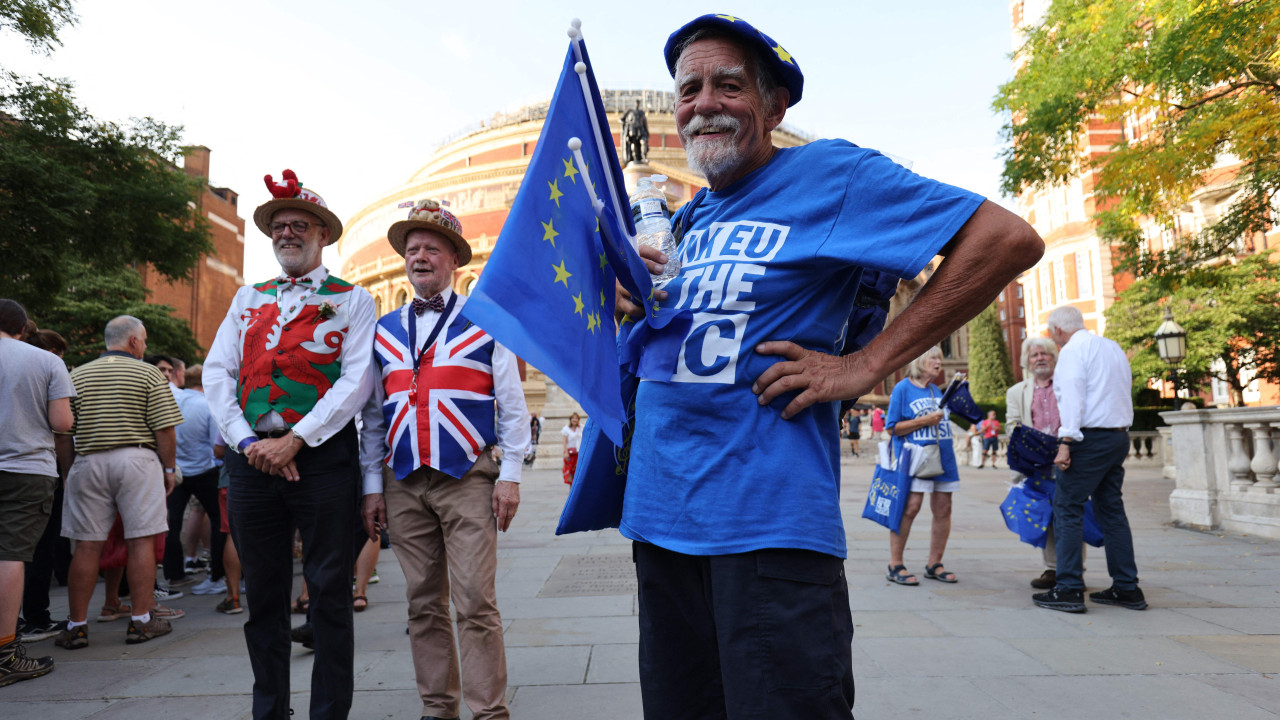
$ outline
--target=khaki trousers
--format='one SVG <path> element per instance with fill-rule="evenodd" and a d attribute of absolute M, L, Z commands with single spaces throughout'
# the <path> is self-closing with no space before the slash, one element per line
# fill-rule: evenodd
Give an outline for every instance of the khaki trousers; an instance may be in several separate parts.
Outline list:
<path fill-rule="evenodd" d="M 400 482 L 390 478 L 384 489 L 391 543 L 406 578 L 412 654 L 419 693 L 423 703 L 423 715 L 450 718 L 458 717 L 463 680 L 467 704 L 476 720 L 510 718 L 505 699 L 507 676 L 502 624 L 496 602 L 496 520 L 492 509 L 493 479 L 475 468 L 459 480 L 432 468 L 420 467 Z M 458 634 L 456 645 L 449 609 L 450 598 L 456 610 Z M 493 463 L 486 453 L 481 462 Z"/>

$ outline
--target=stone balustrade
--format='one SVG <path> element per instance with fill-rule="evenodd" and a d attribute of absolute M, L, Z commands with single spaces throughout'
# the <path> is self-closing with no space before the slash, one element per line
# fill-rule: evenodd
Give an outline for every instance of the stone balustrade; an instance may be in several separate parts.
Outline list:
<path fill-rule="evenodd" d="M 1221 529 L 1280 539 L 1280 458 L 1277 453 L 1280 442 L 1280 407 L 1267 407 L 1194 410 L 1161 413 L 1169 426 L 1173 460 L 1171 468 L 1176 487 L 1169 499 L 1174 523 L 1206 529 Z"/>
<path fill-rule="evenodd" d="M 1131 448 L 1125 466 L 1164 467 L 1173 455 L 1168 451 L 1169 439 L 1166 433 L 1153 431 L 1130 431 Z M 977 435 L 968 436 L 957 427 L 953 426 L 954 436 L 962 442 L 967 436 L 970 452 L 963 458 L 957 458 L 962 464 L 966 463 L 975 468 L 981 463 L 981 438 Z M 1000 442 L 998 455 L 999 465 L 1004 466 L 1007 449 L 1008 434 L 1002 434 L 999 438 Z M 1170 471 L 1166 468 L 1164 476 L 1172 478 Z"/>

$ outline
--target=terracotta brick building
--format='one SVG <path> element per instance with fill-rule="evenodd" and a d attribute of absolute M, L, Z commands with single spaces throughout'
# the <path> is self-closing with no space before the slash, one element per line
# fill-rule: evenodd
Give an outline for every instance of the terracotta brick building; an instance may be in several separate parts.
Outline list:
<path fill-rule="evenodd" d="M 144 285 L 150 291 L 148 302 L 171 305 L 174 309 L 174 316 L 187 320 L 203 352 L 209 349 L 237 289 L 246 283 L 243 276 L 245 222 L 237 213 L 238 194 L 230 189 L 207 186 L 211 150 L 201 145 L 191 149 L 184 160 L 184 169 L 187 174 L 207 181 L 196 206 L 198 213 L 208 220 L 213 251 L 194 268 L 190 280 L 170 282 L 149 266 L 141 269 Z M 201 358 L 184 358 L 189 364 Z"/>

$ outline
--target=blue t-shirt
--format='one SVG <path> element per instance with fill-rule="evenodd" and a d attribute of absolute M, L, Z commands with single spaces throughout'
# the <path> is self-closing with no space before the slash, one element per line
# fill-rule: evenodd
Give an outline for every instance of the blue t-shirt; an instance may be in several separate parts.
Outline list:
<path fill-rule="evenodd" d="M 886 428 L 890 430 L 900 421 L 921 417 L 937 411 L 943 391 L 936 386 L 918 387 L 908 379 L 903 379 L 893 389 L 886 418 Z M 895 458 L 901 453 L 903 442 L 910 442 L 916 445 L 939 444 L 943 470 L 942 474 L 928 479 L 937 482 L 951 482 L 959 480 L 953 445 L 953 437 L 949 420 L 945 418 L 936 426 L 917 429 L 907 436 L 893 436 Z"/>
<path fill-rule="evenodd" d="M 681 273 L 667 284 L 664 304 L 694 313 L 670 382 L 646 380 L 639 384 L 621 530 L 626 537 L 693 555 L 729 554 L 767 548 L 802 548 L 843 557 L 846 551 L 839 501 L 838 402 L 815 404 L 788 421 L 779 412 L 793 398 L 789 393 L 768 406 L 759 406 L 750 384 L 780 357 L 758 355 L 753 348 L 765 340 L 788 340 L 810 349 L 834 355 L 842 346 L 863 267 L 913 278 L 959 230 L 984 199 L 976 194 L 915 175 L 880 154 L 837 139 L 777 150 L 768 164 L 720 192 L 709 192 L 693 211 L 680 247 Z M 689 213 L 692 202 L 676 218 Z"/>

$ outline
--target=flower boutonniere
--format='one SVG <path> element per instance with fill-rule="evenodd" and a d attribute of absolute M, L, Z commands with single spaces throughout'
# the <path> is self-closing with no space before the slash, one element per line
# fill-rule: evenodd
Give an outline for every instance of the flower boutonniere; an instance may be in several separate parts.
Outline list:
<path fill-rule="evenodd" d="M 327 320 L 333 318 L 336 313 L 336 309 L 330 302 L 326 301 L 320 305 L 318 312 L 318 318 L 321 320 Z"/>

